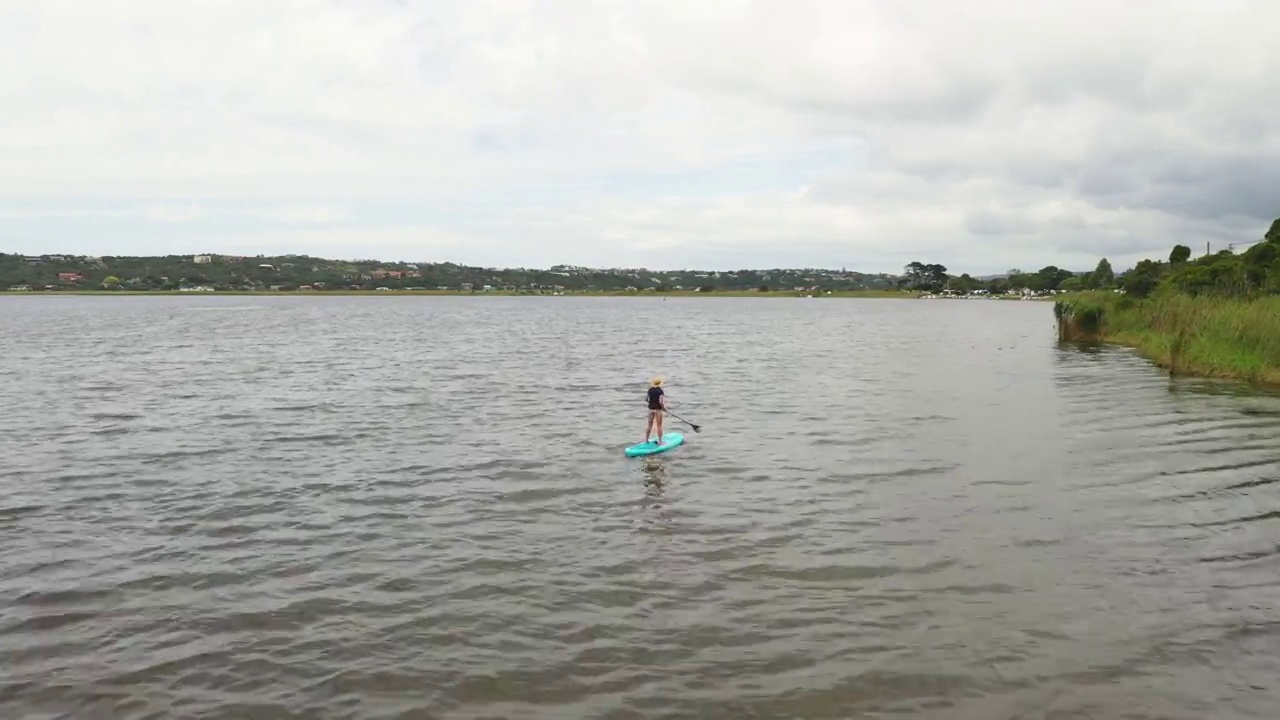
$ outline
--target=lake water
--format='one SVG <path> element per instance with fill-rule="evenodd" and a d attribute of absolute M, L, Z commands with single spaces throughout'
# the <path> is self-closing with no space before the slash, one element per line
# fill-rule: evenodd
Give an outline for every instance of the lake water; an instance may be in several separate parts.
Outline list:
<path fill-rule="evenodd" d="M 1126 351 L 1058 347 L 1050 303 L 788 299 L 298 297 L 5 297 L 0 306 L 0 718 L 721 719 L 1276 718 L 1280 695 L 1280 400 L 1209 382 L 1174 381 Z M 643 437 L 645 381 L 663 375 L 674 413 L 701 426 L 677 451 L 649 459 L 625 459 L 621 449 Z"/>

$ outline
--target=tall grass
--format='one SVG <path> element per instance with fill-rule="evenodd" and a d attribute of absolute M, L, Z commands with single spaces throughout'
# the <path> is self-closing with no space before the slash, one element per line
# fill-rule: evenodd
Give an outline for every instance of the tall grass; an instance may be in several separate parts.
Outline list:
<path fill-rule="evenodd" d="M 1280 383 L 1280 296 L 1266 296 L 1255 299 L 1236 299 L 1168 293 L 1140 300 L 1107 292 L 1091 292 L 1064 296 L 1055 303 L 1060 339 L 1068 341 L 1102 341 L 1131 346 L 1172 373 L 1238 378 L 1255 382 Z"/>

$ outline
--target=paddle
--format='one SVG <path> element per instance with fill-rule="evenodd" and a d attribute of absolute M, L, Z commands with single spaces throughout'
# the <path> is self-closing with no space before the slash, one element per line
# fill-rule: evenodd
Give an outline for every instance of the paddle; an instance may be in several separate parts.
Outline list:
<path fill-rule="evenodd" d="M 700 433 L 700 426 L 683 419 L 668 410 L 663 409 L 665 413 L 687 424 L 692 428 L 695 433 Z"/>

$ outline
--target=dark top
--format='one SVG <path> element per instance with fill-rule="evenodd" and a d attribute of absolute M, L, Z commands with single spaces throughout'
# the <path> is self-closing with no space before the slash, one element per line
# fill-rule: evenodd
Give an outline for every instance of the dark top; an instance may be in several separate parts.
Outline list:
<path fill-rule="evenodd" d="M 660 398 L 664 394 L 661 387 L 652 387 L 648 389 L 647 399 L 648 401 L 648 408 L 652 410 L 661 409 Z"/>

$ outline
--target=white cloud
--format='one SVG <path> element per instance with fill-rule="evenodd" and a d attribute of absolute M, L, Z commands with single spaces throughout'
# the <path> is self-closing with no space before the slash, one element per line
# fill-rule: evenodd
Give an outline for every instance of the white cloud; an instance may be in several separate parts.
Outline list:
<path fill-rule="evenodd" d="M 10 209 L 0 209 L 0 219 L 94 218 L 137 218 L 159 223 L 186 223 L 213 216 L 251 218 L 263 221 L 292 224 L 322 224 L 346 222 L 352 219 L 351 213 L 342 208 L 327 206 L 304 206 L 272 205 L 265 207 L 239 203 L 210 206 L 196 204 L 152 203 L 143 205 L 100 207 L 89 209 L 63 206 L 17 207 Z"/>
<path fill-rule="evenodd" d="M 265 220 L 273 220 L 293 224 L 326 224 L 351 221 L 352 217 L 350 213 L 342 209 L 331 207 L 291 207 L 274 208 L 258 212 L 257 216 Z"/>
<path fill-rule="evenodd" d="M 139 208 L 136 214 L 154 222 L 173 223 L 183 223 L 192 221 L 205 216 L 205 211 L 201 208 L 192 204 L 182 205 L 159 204 Z M 107 214 L 115 215 L 114 212 L 107 211 Z"/>
<path fill-rule="evenodd" d="M 85 243 L 71 217 L 103 213 L 121 222 L 161 224 L 175 249 L 237 247 L 251 241 L 348 256 L 403 249 L 408 237 L 467 238 L 437 249 L 492 264 L 625 263 L 657 255 L 654 266 L 835 265 L 891 271 L 913 258 L 977 272 L 1044 265 L 1092 266 L 1103 253 L 1118 267 L 1173 245 L 1252 239 L 1280 212 L 1272 189 L 1280 178 L 1280 137 L 1271 132 L 1271 110 L 1280 100 L 1280 51 L 1260 32 L 1280 19 L 1280 5 L 1259 0 L 973 2 L 872 0 L 555 2 L 293 0 L 270 2 L 45 1 L 0 7 L 0 39 L 12 59 L 0 71 L 0 194 L 12 201 L 0 218 L 23 225 L 0 236 L 43 245 Z M 123 230 L 97 252 L 127 254 L 133 234 Z"/>

